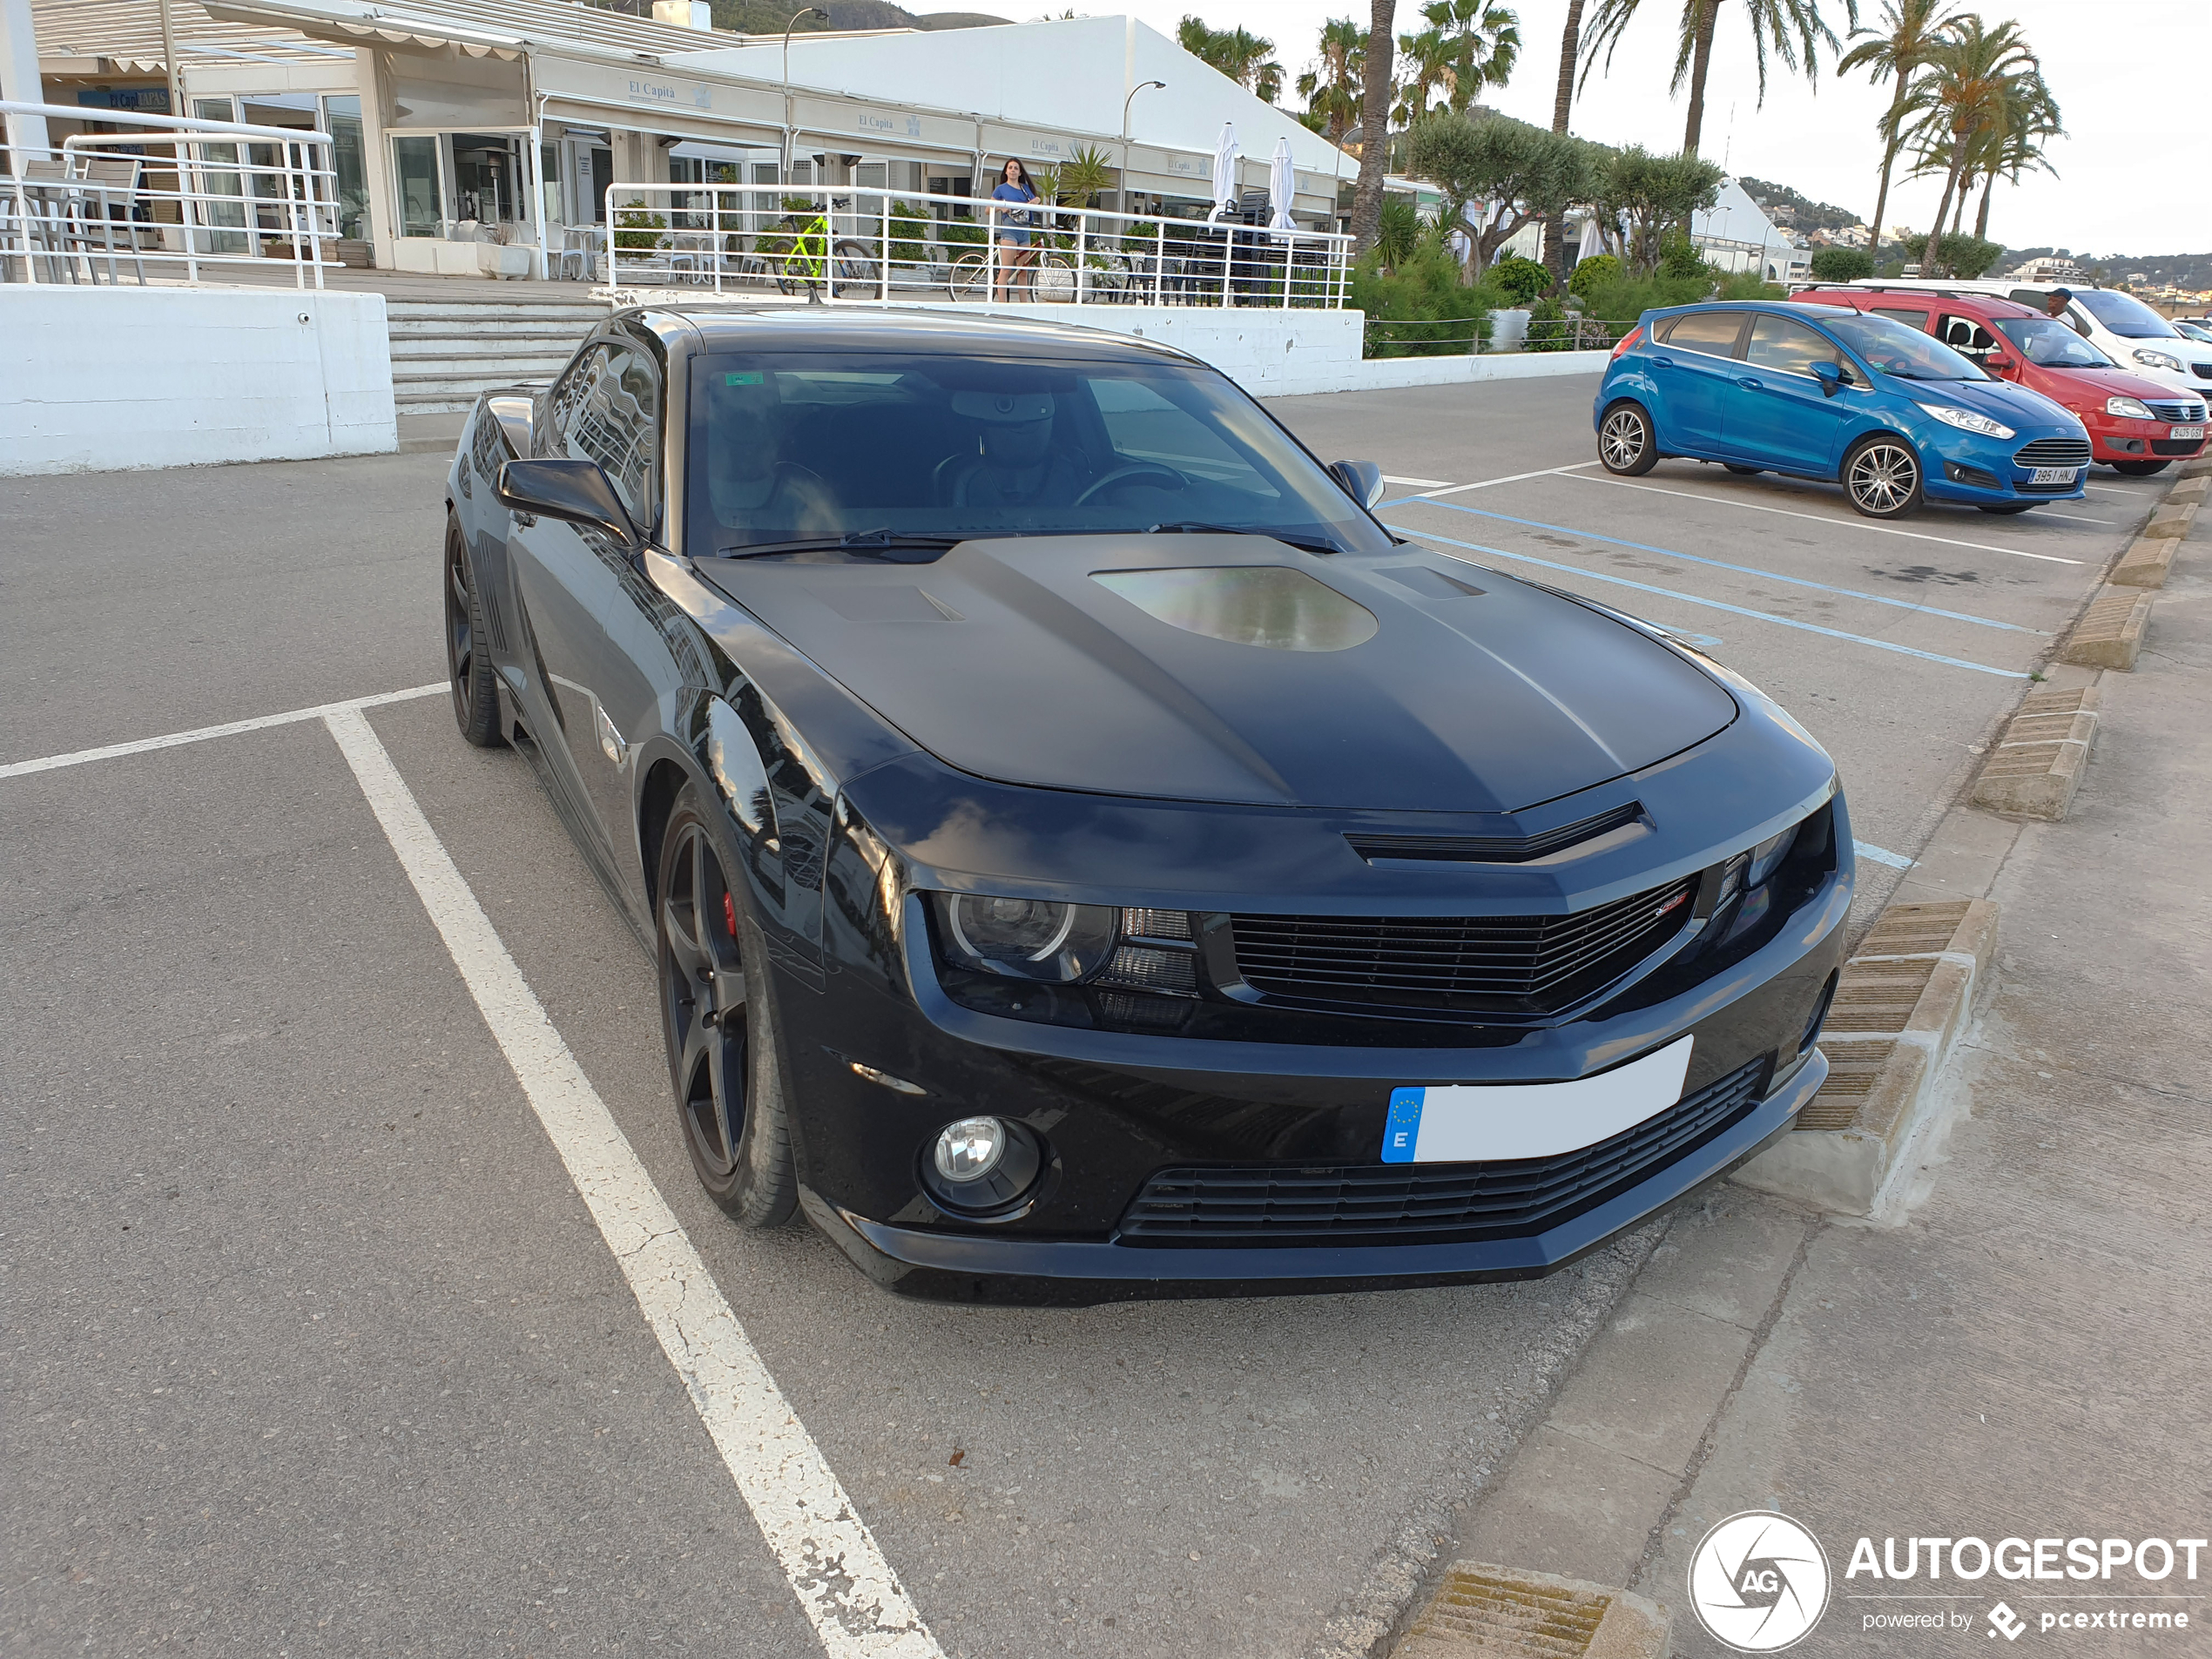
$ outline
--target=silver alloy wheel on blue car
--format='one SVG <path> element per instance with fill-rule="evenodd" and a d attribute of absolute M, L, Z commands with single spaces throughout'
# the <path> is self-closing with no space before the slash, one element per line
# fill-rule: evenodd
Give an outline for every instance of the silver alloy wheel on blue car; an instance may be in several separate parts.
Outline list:
<path fill-rule="evenodd" d="M 1861 441 L 1844 459 L 1844 481 L 1851 503 L 1861 515 L 1878 518 L 1900 517 L 1916 509 L 1922 499 L 1921 466 L 1913 449 L 1902 440 L 1881 434 Z"/>
<path fill-rule="evenodd" d="M 1607 411 L 1600 427 L 1600 460 L 1608 472 L 1624 475 L 1639 475 L 1649 472 L 1658 459 L 1655 435 L 1647 413 L 1635 403 L 1623 402 Z"/>

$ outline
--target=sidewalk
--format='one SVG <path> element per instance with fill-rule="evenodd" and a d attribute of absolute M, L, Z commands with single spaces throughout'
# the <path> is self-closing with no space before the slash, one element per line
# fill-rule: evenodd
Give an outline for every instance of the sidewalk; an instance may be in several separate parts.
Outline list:
<path fill-rule="evenodd" d="M 1949 1078 L 1957 1120 L 1924 1203 L 1895 1229 L 1830 1224 L 1813 1235 L 1768 1340 L 1713 1428 L 1707 1458 L 1633 1586 L 1676 1607 L 1675 1651 L 1692 1656 L 1723 1653 L 1682 1604 L 1689 1555 L 1711 1524 L 1742 1509 L 1779 1507 L 1821 1539 L 1837 1578 L 1831 1609 L 1798 1652 L 1989 1652 L 1987 1612 L 2001 1597 L 2036 1630 L 2045 1612 L 2106 1607 L 2102 1594 L 2162 1591 L 2199 1599 L 2151 1603 L 2212 1627 L 2212 1552 L 2195 1581 L 2040 1581 L 1885 1584 L 1844 1575 L 1856 1539 L 1908 1536 L 2177 1538 L 2212 1533 L 2212 1333 L 2205 1318 L 2212 1152 L 2212 532 L 2202 523 L 2181 551 L 2135 672 L 2106 676 L 2100 747 L 2065 822 L 2022 824 L 1988 894 L 2002 908 L 1995 988 Z M 2101 1654 L 2212 1652 L 2212 1629 L 2041 1634 Z M 1940 1633 L 1867 1632 L 1865 1615 L 1898 1608 L 1965 1612 L 1968 1628 Z M 1967 1591 L 1943 1601 L 1875 1602 L 1858 1596 Z"/>
<path fill-rule="evenodd" d="M 2006 1623 L 2040 1652 L 2212 1654 L 2212 1548 L 2148 1582 L 2127 1566 L 2087 1581 L 2063 1576 L 2067 1540 L 2205 1539 L 2212 1532 L 2212 1326 L 2204 1318 L 2212 1233 L 2212 520 L 2182 545 L 2134 672 L 2106 674 L 2095 757 L 2064 822 L 2020 822 L 1961 806 L 1894 898 L 1909 901 L 1991 898 L 2001 909 L 1992 989 L 1951 1061 L 1912 1199 L 1885 1224 L 1830 1218 L 1730 1184 L 1681 1213 L 1518 1455 L 1449 1542 L 1449 1554 L 1632 1590 L 1672 1610 L 1672 1653 L 1713 1659 L 1730 1652 L 1702 1628 L 1686 1595 L 1690 1559 L 1710 1528 L 1743 1511 L 1777 1511 L 1812 1531 L 1832 1575 L 1827 1613 L 1791 1652 L 1808 1656 L 1987 1654 Z M 1952 1575 L 1891 1581 L 1851 1568 L 1860 1538 L 1905 1557 L 1910 1538 L 2054 1540 L 2041 1577 Z M 2188 1615 L 2187 1628 L 2134 1629 L 2137 1613 Z M 1937 1616 L 1938 1629 L 1872 1625 L 1901 1615 Z M 2099 1620 L 2091 1630 L 2046 1626 L 2060 1616 Z"/>

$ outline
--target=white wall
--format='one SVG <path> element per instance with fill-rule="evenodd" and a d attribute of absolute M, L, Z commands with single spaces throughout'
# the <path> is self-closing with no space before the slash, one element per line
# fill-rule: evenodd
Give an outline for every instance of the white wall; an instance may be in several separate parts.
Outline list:
<path fill-rule="evenodd" d="M 397 440 L 385 303 L 382 294 L 270 289 L 10 285 L 0 286 L 0 339 L 8 342 L 6 368 L 0 374 L 0 475 L 140 469 L 395 451 Z"/>

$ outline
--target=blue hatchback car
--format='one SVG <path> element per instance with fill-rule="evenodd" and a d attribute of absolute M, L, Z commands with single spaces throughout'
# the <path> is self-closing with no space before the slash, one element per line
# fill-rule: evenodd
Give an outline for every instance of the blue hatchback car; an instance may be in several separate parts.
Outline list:
<path fill-rule="evenodd" d="M 1669 455 L 1722 462 L 1736 473 L 1770 471 L 1841 482 L 1856 510 L 1884 520 L 1912 513 L 1925 499 L 1971 503 L 1989 513 L 2018 514 L 2041 502 L 2082 498 L 2092 449 L 2081 421 L 2060 404 L 2030 389 L 1991 378 L 1968 359 L 1924 334 L 1884 317 L 1779 302 L 1716 303 L 1649 312 L 1615 352 L 1595 403 L 1601 463 L 1615 475 L 1640 475 Z"/>

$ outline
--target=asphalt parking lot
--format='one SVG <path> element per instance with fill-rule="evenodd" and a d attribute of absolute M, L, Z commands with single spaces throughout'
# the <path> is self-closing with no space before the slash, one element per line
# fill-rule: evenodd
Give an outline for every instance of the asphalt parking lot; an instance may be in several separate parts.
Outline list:
<path fill-rule="evenodd" d="M 0 1336 L 0 1644 L 21 1652 L 809 1653 L 821 1643 L 700 1413 L 486 1020 L 326 719 L 273 718 L 429 686 L 361 711 L 432 836 L 702 1264 L 699 1292 L 720 1296 L 929 1629 L 900 1653 L 1302 1655 L 1323 1646 L 1332 1615 L 1373 1595 L 1406 1527 L 1447 1527 L 1625 1283 L 1645 1238 L 1530 1285 L 1069 1311 L 937 1307 L 884 1296 L 806 1229 L 740 1233 L 696 1189 L 671 1111 L 649 966 L 516 755 L 462 745 L 442 692 L 436 559 L 445 458 L 428 455 L 0 484 L 0 1171 L 5 1336 Z M 2088 501 L 2009 520 L 1941 508 L 1895 528 L 1858 521 L 1834 491 L 1672 462 L 1630 484 L 1591 466 L 1588 377 L 1285 401 L 1276 410 L 1319 455 L 1375 458 L 1395 481 L 1385 520 L 1447 551 L 1588 594 L 1678 630 L 1774 692 L 1838 759 L 1863 846 L 1861 911 L 1878 902 L 1945 808 L 2033 666 L 2166 482 L 2095 475 Z M 250 729 L 62 765 L 30 763 L 240 721 Z M 830 1632 L 833 1652 L 890 1652 Z"/>

